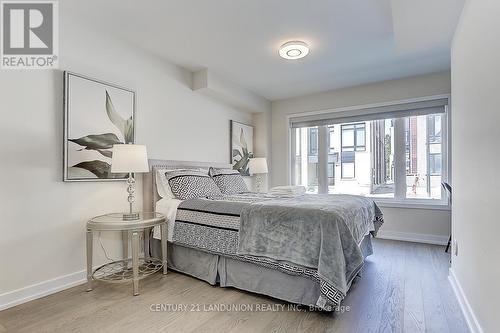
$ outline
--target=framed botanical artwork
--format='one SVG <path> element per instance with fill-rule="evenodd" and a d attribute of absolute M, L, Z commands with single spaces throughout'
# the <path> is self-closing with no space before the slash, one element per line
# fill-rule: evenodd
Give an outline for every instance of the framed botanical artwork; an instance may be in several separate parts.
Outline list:
<path fill-rule="evenodd" d="M 249 159 L 253 157 L 253 137 L 254 127 L 252 126 L 241 123 L 231 120 L 230 123 L 230 149 L 231 163 L 234 169 L 239 171 L 241 175 L 245 176 L 249 176 L 249 171 L 248 167 Z"/>
<path fill-rule="evenodd" d="M 65 71 L 64 77 L 64 181 L 101 181 L 122 180 L 127 178 L 127 174 L 119 174 L 111 173 L 112 146 L 115 144 L 134 143 L 136 95 L 132 90 L 81 75 Z"/>

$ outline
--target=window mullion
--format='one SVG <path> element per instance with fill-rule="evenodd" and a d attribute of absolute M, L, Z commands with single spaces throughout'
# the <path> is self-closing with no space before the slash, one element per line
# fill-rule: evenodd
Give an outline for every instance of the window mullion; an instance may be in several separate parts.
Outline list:
<path fill-rule="evenodd" d="M 293 185 L 297 185 L 296 182 L 296 163 L 297 155 L 296 153 L 297 149 L 296 145 L 297 141 L 297 129 L 292 128 L 291 130 L 290 141 L 291 139 L 290 148 L 290 167 L 289 184 Z"/>
<path fill-rule="evenodd" d="M 328 193 L 328 151 L 329 149 L 328 144 L 328 140 L 329 130 L 327 126 L 318 126 L 318 137 L 318 193 L 323 194 Z"/>

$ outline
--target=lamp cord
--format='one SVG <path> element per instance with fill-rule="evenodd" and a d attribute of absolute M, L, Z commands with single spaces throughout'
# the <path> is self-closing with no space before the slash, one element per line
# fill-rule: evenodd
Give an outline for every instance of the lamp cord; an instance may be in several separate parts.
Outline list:
<path fill-rule="evenodd" d="M 107 252 L 105 248 L 102 243 L 101 236 L 101 232 L 99 232 L 98 235 L 98 239 L 101 249 L 102 249 L 106 259 L 110 261 L 111 262 L 116 261 L 118 261 L 109 257 Z"/>

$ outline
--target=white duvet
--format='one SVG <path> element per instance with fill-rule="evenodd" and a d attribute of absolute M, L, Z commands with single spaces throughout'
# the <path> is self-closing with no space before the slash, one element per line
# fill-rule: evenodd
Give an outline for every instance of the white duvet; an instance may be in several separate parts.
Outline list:
<path fill-rule="evenodd" d="M 173 234 L 175 221 L 176 217 L 177 209 L 182 200 L 177 199 L 173 198 L 164 198 L 156 202 L 155 211 L 165 215 L 168 225 L 168 241 L 172 242 L 173 238 Z M 156 239 L 161 239 L 161 232 L 159 226 L 156 226 L 153 231 L 153 237 Z"/>

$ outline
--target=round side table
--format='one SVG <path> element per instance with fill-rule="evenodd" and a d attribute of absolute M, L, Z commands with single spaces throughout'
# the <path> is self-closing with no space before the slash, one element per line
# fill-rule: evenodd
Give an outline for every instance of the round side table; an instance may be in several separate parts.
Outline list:
<path fill-rule="evenodd" d="M 92 281 L 97 280 L 106 282 L 117 283 L 133 281 L 133 295 L 139 295 L 139 280 L 153 274 L 163 268 L 163 274 L 167 274 L 167 226 L 165 217 L 163 214 L 151 212 L 140 212 L 137 220 L 129 221 L 123 220 L 123 213 L 115 213 L 107 214 L 95 217 L 88 221 L 86 227 L 87 271 L 87 291 L 92 291 Z M 92 265 L 93 249 L 93 232 L 108 231 L 122 232 L 124 259 L 115 261 L 103 265 L 94 270 Z M 144 250 L 145 258 L 139 258 L 139 234 L 146 231 L 144 237 L 149 239 L 149 230 L 156 226 L 160 226 L 161 230 L 161 237 L 162 259 L 149 257 L 149 249 Z M 131 241 L 132 257 L 128 259 L 128 248 L 129 238 Z M 150 243 L 145 241 L 146 244 Z"/>

